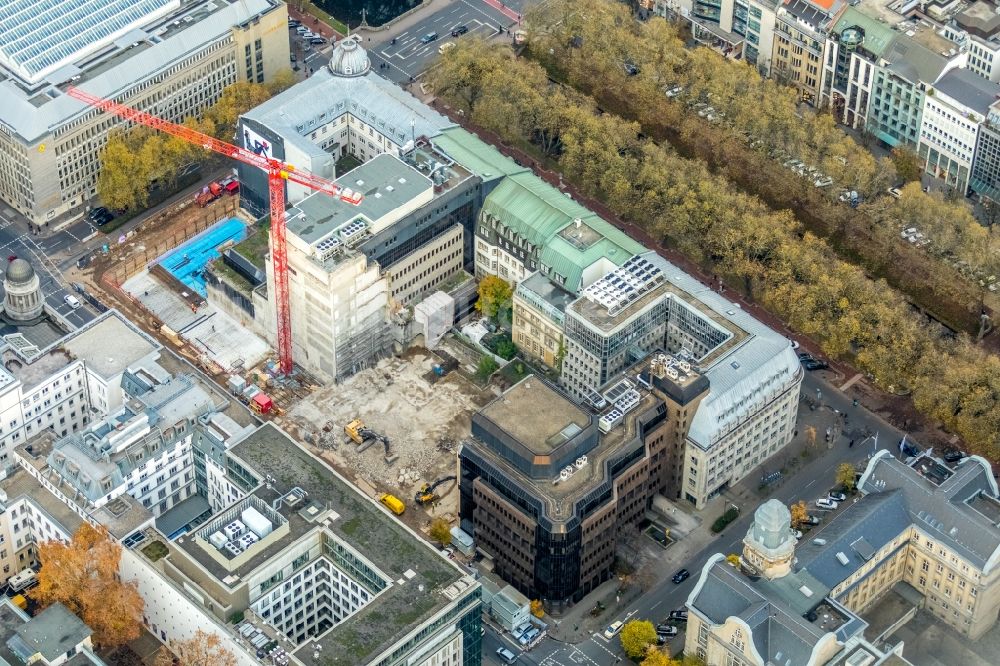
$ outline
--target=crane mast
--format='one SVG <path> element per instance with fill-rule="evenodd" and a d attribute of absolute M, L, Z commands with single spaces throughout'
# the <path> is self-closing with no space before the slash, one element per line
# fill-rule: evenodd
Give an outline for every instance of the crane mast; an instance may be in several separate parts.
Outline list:
<path fill-rule="evenodd" d="M 171 122 L 144 111 L 70 87 L 67 91 L 68 95 L 93 107 L 134 123 L 141 124 L 177 137 L 202 148 L 231 158 L 265 171 L 268 177 L 270 205 L 270 234 L 276 317 L 277 347 L 281 372 L 286 376 L 293 372 L 291 318 L 289 297 L 285 207 L 285 180 L 291 181 L 355 205 L 362 203 L 362 195 L 328 180 L 304 171 L 300 171 L 281 160 L 258 154 L 248 149 L 225 142 L 183 125 Z"/>

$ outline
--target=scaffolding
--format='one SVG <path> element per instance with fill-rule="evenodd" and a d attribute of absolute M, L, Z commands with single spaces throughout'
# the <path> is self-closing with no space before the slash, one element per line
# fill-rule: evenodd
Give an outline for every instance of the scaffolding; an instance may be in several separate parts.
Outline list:
<path fill-rule="evenodd" d="M 337 338 L 335 348 L 336 372 L 335 381 L 340 381 L 372 365 L 391 353 L 392 345 L 391 330 L 384 311 L 378 311 L 365 319 L 352 335 L 343 339 Z"/>

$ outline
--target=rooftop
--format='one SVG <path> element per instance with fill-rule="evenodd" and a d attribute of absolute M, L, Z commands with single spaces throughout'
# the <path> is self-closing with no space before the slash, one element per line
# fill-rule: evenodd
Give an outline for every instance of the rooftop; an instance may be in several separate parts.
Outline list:
<path fill-rule="evenodd" d="M 362 215 L 371 225 L 423 194 L 429 193 L 433 187 L 431 180 L 412 167 L 390 154 L 385 153 L 377 156 L 340 177 L 336 182 L 344 187 L 363 194 L 364 198 L 359 205 L 354 205 L 320 192 L 313 193 L 294 206 L 287 215 L 287 227 L 289 232 L 297 236 L 308 244 L 322 247 L 321 241 L 333 235 L 337 230 Z"/>
<path fill-rule="evenodd" d="M 246 113 L 244 117 L 262 124 L 282 136 L 286 143 L 291 143 L 311 155 L 320 155 L 325 152 L 307 137 L 320 126 L 331 123 L 346 112 L 377 128 L 398 145 L 403 145 L 413 137 L 434 136 L 441 130 L 454 125 L 451 121 L 390 81 L 370 72 L 363 76 L 345 77 L 334 75 L 325 67 L 317 70 L 309 77 Z"/>
<path fill-rule="evenodd" d="M 550 428 L 545 430 L 561 441 L 567 435 L 575 435 L 578 450 L 571 447 L 559 452 L 563 456 L 536 456 L 523 465 L 522 453 L 516 450 L 522 444 L 505 432 L 496 433 L 491 420 L 484 426 L 479 414 L 473 415 L 473 431 L 476 437 L 463 445 L 462 455 L 483 460 L 503 471 L 506 476 L 527 489 L 544 504 L 546 514 L 553 522 L 570 520 L 577 512 L 577 505 L 587 494 L 600 486 L 608 476 L 609 461 L 623 459 L 644 445 L 639 436 L 639 421 L 648 419 L 662 405 L 662 401 L 649 391 L 639 388 L 636 392 L 638 399 L 624 416 L 605 432 L 592 427 L 576 433 Z M 509 390 L 521 393 L 513 403 L 505 404 L 499 398 L 487 406 L 492 416 L 506 423 L 512 423 L 530 413 L 546 413 L 534 405 L 542 404 L 544 408 L 551 408 L 547 394 L 552 390 L 539 379 L 531 376 Z M 556 393 L 558 409 L 564 409 L 571 404 L 568 399 Z M 543 449 L 550 445 L 529 433 L 531 440 Z M 533 393 L 542 394 L 541 404 L 531 399 Z M 532 461 L 542 473 L 532 475 Z M 573 428 L 577 421 L 570 421 Z"/>
<path fill-rule="evenodd" d="M 57 3 L 40 0 L 9 0 L 0 11 L 0 63 L 13 71 L 26 80 L 33 82 L 63 65 L 102 48 L 130 30 L 163 16 L 180 7 L 180 0 L 63 0 Z"/>
<path fill-rule="evenodd" d="M 348 544 L 387 576 L 391 581 L 388 587 L 363 608 L 316 639 L 306 641 L 296 654 L 303 662 L 323 666 L 355 666 L 376 655 L 451 602 L 448 594 L 463 593 L 475 583 L 455 565 L 441 556 L 429 545 L 392 517 L 373 500 L 364 495 L 320 460 L 306 451 L 272 424 L 266 424 L 231 449 L 228 453 L 258 476 L 258 483 L 270 476 L 271 490 L 260 484 L 253 494 L 271 505 L 276 498 L 296 487 L 333 512 L 327 526 L 325 521 L 323 528 Z M 282 503 L 280 510 L 290 527 L 287 534 L 235 570 L 241 578 L 312 529 L 320 527 L 305 517 L 310 504 L 290 506 Z M 221 585 L 231 574 L 190 537 L 182 537 L 174 544 L 194 559 Z M 322 645 L 322 660 L 315 662 L 313 657 L 316 642 Z"/>
<path fill-rule="evenodd" d="M 159 343 L 139 329 L 116 310 L 109 310 L 66 338 L 63 345 L 73 356 L 84 360 L 90 371 L 106 379 L 114 378 L 132 365 L 157 353 L 162 347 Z"/>
<path fill-rule="evenodd" d="M 925 451 L 908 465 L 898 460 L 889 451 L 882 449 L 871 459 L 858 484 L 859 489 L 867 495 L 876 496 L 898 492 L 912 524 L 987 573 L 1000 564 L 1000 527 L 990 514 L 981 512 L 977 507 L 983 496 L 994 499 L 1000 497 L 991 467 L 985 459 L 975 456 L 965 457 L 946 478 L 926 471 L 944 467 L 930 457 L 930 452 Z"/>
<path fill-rule="evenodd" d="M 994 4 L 990 2 L 981 1 L 967 4 L 964 9 L 952 16 L 956 23 L 970 33 L 984 39 L 994 37 L 1000 28 L 1000 15 L 996 12 Z"/>
<path fill-rule="evenodd" d="M 41 138 L 53 128 L 94 111 L 64 93 L 65 85 L 71 82 L 91 94 L 110 99 L 181 61 L 185 56 L 213 42 L 230 36 L 232 27 L 280 7 L 276 0 L 243 0 L 239 2 L 208 0 L 69 0 L 57 3 L 40 0 L 11 0 L 0 13 L 0 92 L 5 102 L 0 115 L 0 122 L 29 143 Z"/>
<path fill-rule="evenodd" d="M 940 78 L 934 86 L 937 91 L 946 95 L 961 105 L 978 113 L 985 116 L 989 113 L 990 106 L 1000 99 L 1000 85 L 978 75 L 967 69 L 962 68 L 950 70 Z"/>
<path fill-rule="evenodd" d="M 486 405 L 478 414 L 487 418 L 523 445 L 536 456 L 546 456 L 591 424 L 592 417 L 544 382 L 526 378 Z"/>
<path fill-rule="evenodd" d="M 433 145 L 440 151 L 484 181 L 488 182 L 518 173 L 531 171 L 526 167 L 520 166 L 511 159 L 503 155 L 496 149 L 461 127 L 453 127 L 445 129 L 432 139 Z"/>
<path fill-rule="evenodd" d="M 62 603 L 57 602 L 43 610 L 15 630 L 16 637 L 27 651 L 22 658 L 38 653 L 47 661 L 54 661 L 57 657 L 67 654 L 91 635 L 91 629 Z M 18 641 L 12 637 L 11 643 L 16 646 Z"/>
<path fill-rule="evenodd" d="M 51 518 L 53 522 L 63 527 L 68 534 L 73 534 L 82 523 L 83 519 L 65 503 L 40 484 L 38 480 L 25 470 L 18 467 L 4 479 L 0 483 L 0 489 L 8 496 L 5 506 L 9 506 L 19 499 L 25 499 L 31 501 Z M 18 449 L 19 455 L 24 455 L 23 446 Z"/>

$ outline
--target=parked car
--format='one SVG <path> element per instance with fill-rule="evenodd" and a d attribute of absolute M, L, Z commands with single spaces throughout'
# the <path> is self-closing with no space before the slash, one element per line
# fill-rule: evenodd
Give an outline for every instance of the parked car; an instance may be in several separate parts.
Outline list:
<path fill-rule="evenodd" d="M 956 449 L 946 449 L 943 455 L 943 459 L 949 463 L 957 462 L 964 458 L 964 453 Z"/>
<path fill-rule="evenodd" d="M 814 359 L 810 359 L 806 360 L 802 360 L 802 364 L 805 369 L 811 371 L 820 370 L 829 368 L 829 364 L 825 361 Z"/>
<path fill-rule="evenodd" d="M 461 25 L 454 28 L 451 33 L 451 37 L 457 37 L 461 35 L 466 34 L 470 29 L 465 25 Z"/>
<path fill-rule="evenodd" d="M 674 86 L 670 88 L 665 92 L 666 97 L 671 98 L 677 97 L 679 95 L 683 92 L 683 86 Z"/>
<path fill-rule="evenodd" d="M 506 648 L 501 647 L 496 650 L 496 655 L 503 663 L 508 664 L 512 664 L 516 662 L 517 656 L 513 652 Z"/>
<path fill-rule="evenodd" d="M 819 508 L 829 510 L 834 510 L 838 507 L 838 503 L 828 498 L 821 498 L 816 500 L 815 501 L 815 505 Z"/>
<path fill-rule="evenodd" d="M 108 223 L 113 220 L 115 216 L 110 211 L 106 211 L 105 213 L 91 220 L 94 225 L 99 227 L 104 225 Z"/>
<path fill-rule="evenodd" d="M 839 491 L 831 490 L 828 494 L 828 498 L 837 502 L 843 502 L 847 500 L 847 497 L 845 493 Z"/>
<path fill-rule="evenodd" d="M 428 44 L 438 39 L 438 34 L 433 32 L 423 35 L 420 39 L 420 44 Z"/>
<path fill-rule="evenodd" d="M 322 45 L 327 43 L 326 39 L 320 36 L 316 35 L 309 39 L 309 43 L 315 45 Z"/>
<path fill-rule="evenodd" d="M 686 580 L 690 576 L 690 572 L 685 568 L 680 570 L 673 575 L 672 579 L 672 583 L 679 584 Z"/>
<path fill-rule="evenodd" d="M 108 209 L 105 207 L 97 207 L 90 210 L 88 214 L 88 219 L 93 220 L 106 214 L 109 213 Z"/>
<path fill-rule="evenodd" d="M 688 618 L 688 610 L 682 609 L 678 610 L 671 611 L 669 618 L 670 622 L 671 621 L 687 622 Z"/>
<path fill-rule="evenodd" d="M 620 632 L 622 628 L 624 623 L 621 621 L 616 621 L 607 627 L 604 633 L 605 638 L 610 640 Z"/>
<path fill-rule="evenodd" d="M 805 521 L 803 521 L 803 524 L 812 526 L 816 526 L 820 524 L 822 520 L 818 516 L 812 515 L 808 515 Z"/>
<path fill-rule="evenodd" d="M 455 47 L 455 42 L 448 41 L 440 45 L 438 49 L 439 54 L 443 54 Z"/>
<path fill-rule="evenodd" d="M 832 184 L 833 180 L 831 177 L 819 174 L 814 181 L 814 187 L 820 188 L 828 186 Z"/>
<path fill-rule="evenodd" d="M 796 530 L 792 529 L 794 535 L 796 540 L 801 540 L 803 534 L 800 530 Z"/>
<path fill-rule="evenodd" d="M 898 188 L 894 187 L 892 187 L 887 190 L 888 194 L 897 199 L 901 198 L 901 192 Z"/>
<path fill-rule="evenodd" d="M 64 298 L 65 303 L 73 309 L 78 309 L 82 305 L 80 301 L 74 296 L 70 294 L 66 294 Z"/>
<path fill-rule="evenodd" d="M 668 637 L 675 637 L 678 633 L 677 627 L 667 624 L 660 624 L 656 626 L 656 634 Z"/>

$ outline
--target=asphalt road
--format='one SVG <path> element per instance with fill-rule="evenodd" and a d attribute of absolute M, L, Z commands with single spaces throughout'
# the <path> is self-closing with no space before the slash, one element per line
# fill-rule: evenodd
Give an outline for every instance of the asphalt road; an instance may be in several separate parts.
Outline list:
<path fill-rule="evenodd" d="M 82 240 L 77 234 L 85 232 L 75 225 L 44 240 L 25 232 L 26 226 L 4 210 L 0 208 L 0 259 L 0 272 L 6 271 L 7 259 L 14 257 L 20 257 L 29 261 L 39 277 L 41 288 L 47 304 L 66 318 L 74 327 L 79 327 L 94 319 L 98 313 L 87 303 L 80 298 L 81 306 L 75 309 L 69 306 L 65 300 L 66 296 L 73 293 L 68 283 L 63 277 L 60 267 L 50 258 L 53 254 L 74 246 Z"/>

